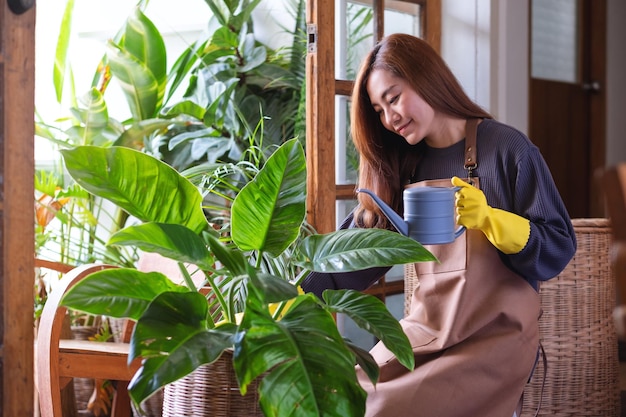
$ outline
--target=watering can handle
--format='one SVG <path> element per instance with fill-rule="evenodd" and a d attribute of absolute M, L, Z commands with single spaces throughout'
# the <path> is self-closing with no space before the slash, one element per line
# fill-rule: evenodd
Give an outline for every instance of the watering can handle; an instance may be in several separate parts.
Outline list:
<path fill-rule="evenodd" d="M 463 227 L 462 225 L 458 227 L 454 234 L 456 240 L 466 229 L 464 225 Z M 459 186 L 454 186 L 456 187 L 452 187 L 455 192 L 455 193 L 459 191 L 463 187 Z"/>

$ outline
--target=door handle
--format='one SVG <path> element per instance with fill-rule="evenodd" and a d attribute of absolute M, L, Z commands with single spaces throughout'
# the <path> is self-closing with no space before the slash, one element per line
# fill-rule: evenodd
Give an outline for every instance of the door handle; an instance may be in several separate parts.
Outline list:
<path fill-rule="evenodd" d="M 35 0 L 8 0 L 8 5 L 11 11 L 16 14 L 21 14 L 27 11 L 34 6 L 35 2 Z"/>
<path fill-rule="evenodd" d="M 599 93 L 601 89 L 600 83 L 596 80 L 595 81 L 587 82 L 588 83 L 583 83 L 582 86 L 583 91 L 591 93 Z"/>

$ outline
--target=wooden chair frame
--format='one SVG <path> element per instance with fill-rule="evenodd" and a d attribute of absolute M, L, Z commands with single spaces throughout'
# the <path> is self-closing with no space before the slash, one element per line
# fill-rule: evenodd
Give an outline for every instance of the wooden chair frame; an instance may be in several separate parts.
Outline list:
<path fill-rule="evenodd" d="M 89 378 L 110 380 L 116 384 L 116 393 L 113 400 L 111 417 L 132 417 L 130 402 L 127 390 L 128 384 L 140 365 L 139 358 L 129 365 L 127 361 L 129 346 L 128 342 L 130 335 L 129 326 L 125 326 L 123 342 L 117 343 L 82 340 L 72 340 L 65 337 L 64 329 L 67 325 L 67 309 L 59 304 L 66 291 L 83 278 L 95 272 L 114 267 L 107 265 L 87 264 L 73 269 L 64 276 L 48 297 L 41 316 L 36 343 L 36 378 L 39 396 L 41 417 L 64 417 L 63 399 L 62 390 L 75 378 Z"/>

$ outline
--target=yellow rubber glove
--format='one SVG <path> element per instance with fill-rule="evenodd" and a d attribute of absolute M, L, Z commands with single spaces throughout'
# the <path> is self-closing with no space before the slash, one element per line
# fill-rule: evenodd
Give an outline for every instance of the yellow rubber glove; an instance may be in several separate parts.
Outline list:
<path fill-rule="evenodd" d="M 295 298 L 287 301 L 284 306 L 278 319 L 282 318 L 282 317 L 291 307 L 295 300 Z M 271 314 L 274 315 L 280 303 L 272 303 L 268 306 Z M 297 288 L 299 296 L 304 294 L 304 290 L 299 286 Z"/>
<path fill-rule="evenodd" d="M 480 229 L 493 245 L 505 254 L 514 254 L 520 252 L 527 244 L 530 234 L 530 221 L 518 215 L 507 211 L 490 207 L 483 192 L 457 177 L 453 177 L 451 181 L 453 185 L 462 188 L 455 194 L 456 214 L 456 220 L 458 224 L 464 226 L 468 229 Z"/>

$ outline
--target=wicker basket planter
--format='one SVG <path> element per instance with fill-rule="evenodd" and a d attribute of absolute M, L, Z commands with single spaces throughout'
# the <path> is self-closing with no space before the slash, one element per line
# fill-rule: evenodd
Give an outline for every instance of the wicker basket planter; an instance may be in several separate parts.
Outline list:
<path fill-rule="evenodd" d="M 211 364 L 201 366 L 192 373 L 166 386 L 164 390 L 163 409 L 163 417 L 263 417 L 258 404 L 257 384 L 253 383 L 249 385 L 247 394 L 243 397 L 240 392 L 232 365 L 232 355 L 231 351 L 225 351 L 219 359 Z"/>

